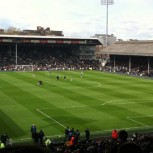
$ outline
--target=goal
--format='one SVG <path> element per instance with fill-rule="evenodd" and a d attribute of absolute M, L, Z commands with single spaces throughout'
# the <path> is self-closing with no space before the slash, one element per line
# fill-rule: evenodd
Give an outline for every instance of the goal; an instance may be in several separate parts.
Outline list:
<path fill-rule="evenodd" d="M 103 67 L 110 61 L 110 57 L 109 54 L 101 54 L 101 59 L 100 60 L 102 68 Z"/>
<path fill-rule="evenodd" d="M 16 65 L 15 68 L 16 71 L 20 71 L 31 72 L 33 71 L 33 65 Z"/>

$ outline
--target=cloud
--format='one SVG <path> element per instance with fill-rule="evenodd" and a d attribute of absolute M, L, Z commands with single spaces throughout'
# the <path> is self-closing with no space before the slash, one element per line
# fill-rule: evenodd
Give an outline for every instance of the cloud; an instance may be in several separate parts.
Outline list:
<path fill-rule="evenodd" d="M 37 26 L 49 27 L 53 30 L 62 30 L 66 36 L 68 35 L 82 37 L 89 37 L 95 34 L 106 34 L 106 6 L 102 6 L 100 3 L 100 0 L 72 0 L 74 1 L 66 0 L 43 0 L 45 1 L 39 0 L 17 0 L 9 1 L 11 0 L 6 0 L 1 2 L 0 9 L 1 10 L 0 17 L 0 22 L 1 28 L 8 28 L 9 26 L 13 26 L 22 29 L 36 29 Z M 131 37 L 137 39 L 152 39 L 153 16 L 152 18 L 151 14 L 153 14 L 153 8 L 152 10 L 153 1 L 151 0 L 135 0 L 115 0 L 113 6 L 109 6 L 108 27 L 109 34 L 114 34 L 117 38 L 126 39 L 130 39 Z"/>

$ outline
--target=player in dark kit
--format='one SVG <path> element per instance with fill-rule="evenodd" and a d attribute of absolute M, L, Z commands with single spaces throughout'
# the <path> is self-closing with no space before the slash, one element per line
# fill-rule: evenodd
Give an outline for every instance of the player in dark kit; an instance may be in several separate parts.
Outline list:
<path fill-rule="evenodd" d="M 43 84 L 43 82 L 42 81 L 38 81 L 37 85 L 38 84 L 40 86 L 44 85 Z"/>
<path fill-rule="evenodd" d="M 59 80 L 59 75 L 58 76 L 57 74 L 56 79 Z"/>
<path fill-rule="evenodd" d="M 31 127 L 31 131 L 32 137 L 33 139 L 35 134 L 37 131 L 37 129 L 34 123 Z"/>

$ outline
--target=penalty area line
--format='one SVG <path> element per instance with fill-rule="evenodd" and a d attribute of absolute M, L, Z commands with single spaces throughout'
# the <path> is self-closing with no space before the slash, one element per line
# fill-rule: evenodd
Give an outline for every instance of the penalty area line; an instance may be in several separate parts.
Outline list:
<path fill-rule="evenodd" d="M 36 109 L 37 111 L 45 116 L 54 122 L 58 124 L 64 128 L 66 128 L 66 126 L 65 126 L 56 120 L 46 114 L 40 110 L 38 109 Z"/>

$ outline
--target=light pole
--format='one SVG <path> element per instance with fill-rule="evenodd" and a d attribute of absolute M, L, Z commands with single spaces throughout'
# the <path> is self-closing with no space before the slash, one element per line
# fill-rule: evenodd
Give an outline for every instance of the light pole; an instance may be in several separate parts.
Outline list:
<path fill-rule="evenodd" d="M 114 4 L 114 0 L 101 0 L 101 5 L 106 5 L 107 6 L 106 9 L 106 48 L 108 44 L 108 37 L 107 39 L 108 35 L 108 5 L 113 5 Z"/>

